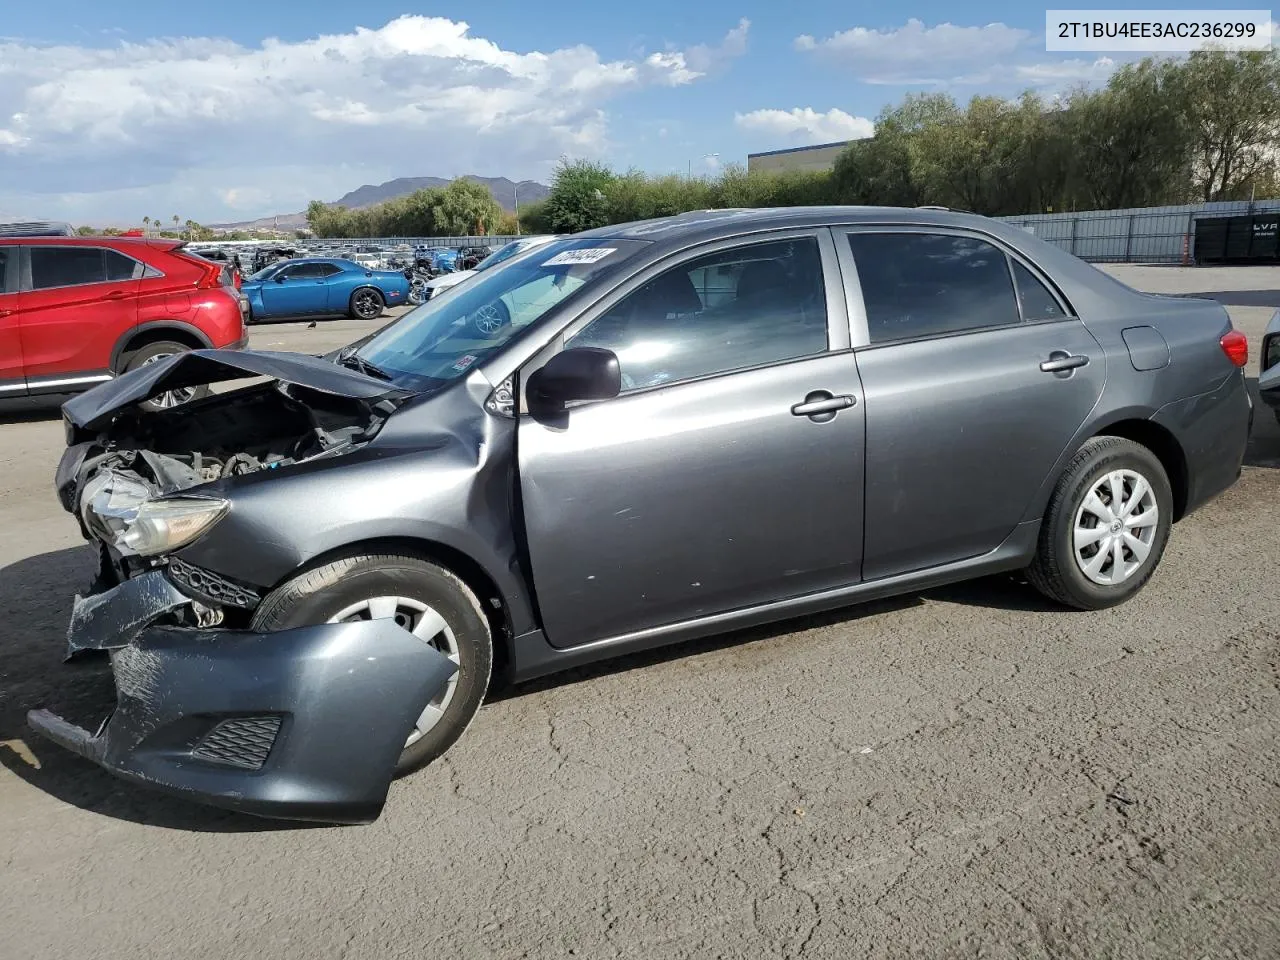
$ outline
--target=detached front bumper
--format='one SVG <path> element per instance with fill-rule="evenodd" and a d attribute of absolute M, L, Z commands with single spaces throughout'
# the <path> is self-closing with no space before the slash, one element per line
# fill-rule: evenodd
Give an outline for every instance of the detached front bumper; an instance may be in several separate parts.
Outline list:
<path fill-rule="evenodd" d="M 398 756 L 423 705 L 438 695 L 457 668 L 447 657 L 388 620 L 316 625 L 270 633 L 138 624 L 156 609 L 171 610 L 176 596 L 153 580 L 131 580 L 90 600 L 78 600 L 70 640 L 73 649 L 109 649 L 117 692 L 117 707 L 94 733 L 43 709 L 27 716 L 33 730 L 125 779 L 203 803 L 262 816 L 336 823 L 367 823 L 377 818 L 383 807 Z"/>

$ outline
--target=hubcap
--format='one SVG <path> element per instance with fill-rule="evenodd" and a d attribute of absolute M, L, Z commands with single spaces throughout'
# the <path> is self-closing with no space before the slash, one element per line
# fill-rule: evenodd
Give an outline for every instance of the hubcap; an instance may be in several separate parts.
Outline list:
<path fill-rule="evenodd" d="M 383 596 L 357 602 L 340 611 L 327 622 L 332 623 L 380 619 L 394 619 L 397 624 L 445 655 L 456 665 L 460 665 L 459 647 L 453 632 L 443 617 L 431 607 L 415 599 L 396 596 Z M 449 679 L 443 692 L 425 706 L 404 746 L 409 747 L 416 742 L 440 721 L 454 696 L 460 671 L 456 671 Z"/>
<path fill-rule="evenodd" d="M 195 388 L 179 388 L 164 393 L 152 398 L 150 402 L 156 407 L 165 409 L 177 406 L 190 400 L 196 393 Z M 149 357 L 142 362 L 143 367 L 175 355 L 174 353 L 163 353 Z"/>
<path fill-rule="evenodd" d="M 473 313 L 473 321 L 478 330 L 488 335 L 495 333 L 503 326 L 504 320 L 501 313 L 494 304 L 487 304 Z"/>
<path fill-rule="evenodd" d="M 1141 569 L 1149 556 L 1158 526 L 1158 506 L 1151 485 L 1138 472 L 1123 469 L 1110 472 L 1095 482 L 1076 514 L 1073 533 L 1073 547 L 1077 565 L 1090 580 L 1101 585 L 1114 585 L 1126 581 Z"/>

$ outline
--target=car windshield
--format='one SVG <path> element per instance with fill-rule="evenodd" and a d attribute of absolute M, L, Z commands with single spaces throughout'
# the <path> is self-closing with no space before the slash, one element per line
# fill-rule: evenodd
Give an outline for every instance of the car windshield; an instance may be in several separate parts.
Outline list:
<path fill-rule="evenodd" d="M 449 296 L 425 302 L 370 339 L 356 351 L 356 356 L 410 387 L 429 390 L 464 375 L 471 367 L 486 360 L 601 273 L 632 255 L 645 241 L 601 239 L 551 241 L 524 257 L 511 258 L 499 269 L 490 270 L 455 288 Z"/>
<path fill-rule="evenodd" d="M 517 240 L 509 243 L 487 257 L 474 268 L 476 272 L 485 271 L 501 263 L 505 262 L 520 253 L 531 248 L 532 244 L 527 240 Z"/>
<path fill-rule="evenodd" d="M 251 281 L 262 281 L 268 279 L 286 265 L 282 262 L 277 262 L 262 269 L 251 275 L 248 279 Z"/>

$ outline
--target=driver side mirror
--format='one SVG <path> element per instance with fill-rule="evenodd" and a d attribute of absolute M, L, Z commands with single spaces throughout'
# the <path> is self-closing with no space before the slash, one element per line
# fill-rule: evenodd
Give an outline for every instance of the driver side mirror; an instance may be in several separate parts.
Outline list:
<path fill-rule="evenodd" d="M 578 347 L 564 350 L 554 356 L 542 367 L 530 374 L 526 390 L 530 405 L 535 412 L 562 412 L 567 404 L 574 401 L 611 399 L 621 392 L 621 372 L 617 356 L 610 350 L 592 347 Z"/>
<path fill-rule="evenodd" d="M 283 270 L 282 272 L 276 274 L 273 278 L 276 283 L 283 283 L 285 278 Z"/>

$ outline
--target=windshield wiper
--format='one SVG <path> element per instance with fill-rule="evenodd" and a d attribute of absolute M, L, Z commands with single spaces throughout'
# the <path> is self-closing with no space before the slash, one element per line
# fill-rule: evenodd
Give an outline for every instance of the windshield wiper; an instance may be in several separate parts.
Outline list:
<path fill-rule="evenodd" d="M 337 361 L 339 365 L 354 369 L 368 376 L 386 381 L 394 381 L 393 376 L 384 370 L 362 357 L 355 350 L 349 349 L 340 354 Z"/>

